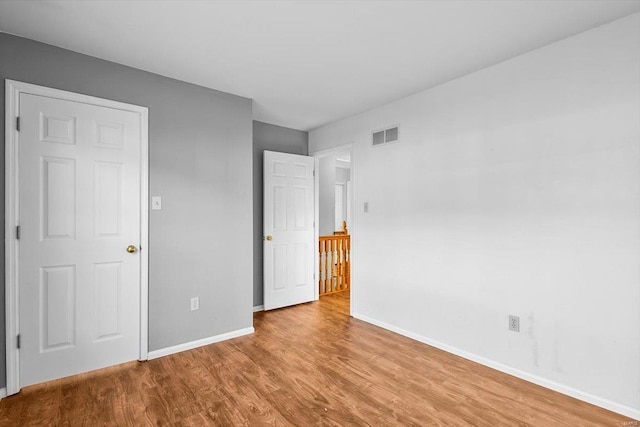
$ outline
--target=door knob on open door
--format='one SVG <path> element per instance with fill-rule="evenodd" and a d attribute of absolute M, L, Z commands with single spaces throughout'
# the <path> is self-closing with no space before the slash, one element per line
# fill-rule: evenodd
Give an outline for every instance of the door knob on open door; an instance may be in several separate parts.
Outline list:
<path fill-rule="evenodd" d="M 273 240 L 273 237 L 271 235 L 267 235 L 266 238 L 266 240 L 271 241 Z"/>
<path fill-rule="evenodd" d="M 134 245 L 129 245 L 126 249 L 128 253 L 135 253 L 137 250 L 136 246 Z"/>

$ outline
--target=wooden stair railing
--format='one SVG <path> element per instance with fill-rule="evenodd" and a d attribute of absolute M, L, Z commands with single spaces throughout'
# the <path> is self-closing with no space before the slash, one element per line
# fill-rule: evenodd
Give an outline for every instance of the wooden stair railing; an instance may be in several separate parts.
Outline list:
<path fill-rule="evenodd" d="M 346 223 L 343 223 L 343 232 L 346 234 L 338 234 L 331 236 L 319 236 L 319 293 L 320 296 L 345 291 L 350 288 L 350 262 L 351 256 L 350 235 L 347 234 Z"/>
<path fill-rule="evenodd" d="M 347 225 L 346 221 L 343 221 L 342 224 L 342 229 L 337 231 L 334 231 L 334 236 L 337 235 L 346 235 L 350 234 L 348 232 Z"/>

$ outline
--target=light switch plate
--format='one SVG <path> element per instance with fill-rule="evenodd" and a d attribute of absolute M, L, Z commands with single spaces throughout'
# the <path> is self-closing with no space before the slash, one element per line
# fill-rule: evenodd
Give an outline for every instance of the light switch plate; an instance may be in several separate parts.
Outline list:
<path fill-rule="evenodd" d="M 153 196 L 152 198 L 151 209 L 154 210 L 161 210 L 162 208 L 162 198 L 159 196 Z"/>

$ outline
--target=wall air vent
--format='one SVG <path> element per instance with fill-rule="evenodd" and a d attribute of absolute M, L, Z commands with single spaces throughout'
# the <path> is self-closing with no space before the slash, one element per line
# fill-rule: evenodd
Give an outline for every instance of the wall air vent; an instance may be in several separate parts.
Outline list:
<path fill-rule="evenodd" d="M 399 142 L 399 126 L 395 126 L 390 128 L 389 128 L 372 132 L 372 146 L 376 146 L 383 145 L 390 143 Z"/>
<path fill-rule="evenodd" d="M 382 144 L 386 143 L 385 142 L 385 132 L 383 131 L 377 131 L 379 132 L 374 132 L 372 135 L 372 143 L 374 146 Z"/>

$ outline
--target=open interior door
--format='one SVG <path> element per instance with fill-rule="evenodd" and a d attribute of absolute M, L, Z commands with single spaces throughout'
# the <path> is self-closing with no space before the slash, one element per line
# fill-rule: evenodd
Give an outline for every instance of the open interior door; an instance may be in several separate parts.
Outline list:
<path fill-rule="evenodd" d="M 311 301 L 315 296 L 314 287 L 315 283 L 313 274 L 315 249 L 314 218 L 314 161 L 312 157 L 267 151 L 264 151 L 264 203 L 263 208 L 264 228 L 264 309 L 269 310 Z"/>

